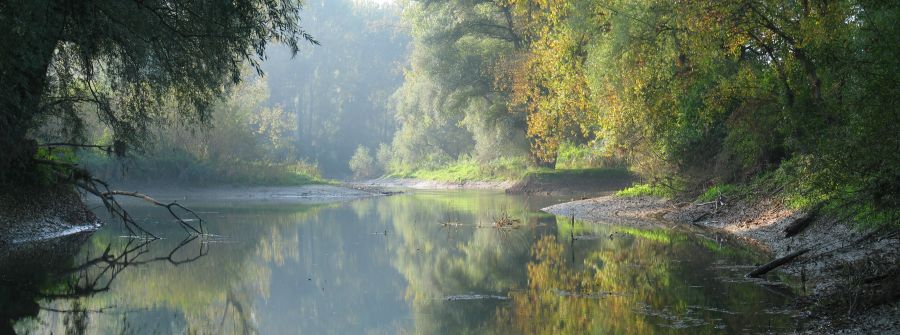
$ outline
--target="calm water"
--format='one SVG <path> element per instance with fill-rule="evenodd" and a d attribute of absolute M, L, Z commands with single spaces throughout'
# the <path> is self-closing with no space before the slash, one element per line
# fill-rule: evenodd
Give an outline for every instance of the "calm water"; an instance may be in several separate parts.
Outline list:
<path fill-rule="evenodd" d="M 786 331 L 796 328 L 796 321 L 781 309 L 791 300 L 791 291 L 748 282 L 740 277 L 761 255 L 708 233 L 668 228 L 646 230 L 568 221 L 536 210 L 560 199 L 516 197 L 484 192 L 429 192 L 318 205 L 254 202 L 190 203 L 204 218 L 209 235 L 190 239 L 160 208 L 130 206 L 145 227 L 166 237 L 153 241 L 128 238 L 118 222 L 105 226 L 80 247 L 79 255 L 26 282 L 4 283 L 9 291 L 33 285 L 34 311 L 11 322 L 18 333 L 117 333 L 408 334 L 534 334 L 635 334 L 658 333 L 689 334 Z M 521 222 L 515 229 L 491 228 L 494 219 L 506 215 Z M 7 309 L 24 304 L 0 294 Z"/>

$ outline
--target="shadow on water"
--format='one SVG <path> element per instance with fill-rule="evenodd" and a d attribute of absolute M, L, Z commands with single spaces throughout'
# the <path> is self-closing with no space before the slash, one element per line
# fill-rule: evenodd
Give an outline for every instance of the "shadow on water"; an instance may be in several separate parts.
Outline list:
<path fill-rule="evenodd" d="M 16 250 L 9 251 L 8 258 L 0 271 L 3 275 L 0 281 L 0 294 L 4 302 L 0 312 L 0 318 L 4 321 L 0 333 L 16 333 L 12 327 L 17 320 L 37 317 L 41 311 L 63 315 L 66 334 L 85 334 L 87 315 L 93 313 L 113 313 L 118 310 L 117 306 L 105 306 L 97 308 L 88 308 L 82 304 L 82 300 L 108 291 L 122 272 L 154 263 L 165 263 L 176 267 L 194 262 L 208 254 L 209 248 L 203 237 L 197 235 L 189 236 L 160 256 L 150 256 L 151 251 L 163 240 L 155 239 L 125 238 L 123 243 L 109 242 L 99 255 L 93 256 L 88 253 L 82 259 L 70 257 L 70 252 L 85 242 L 88 234 L 71 236 L 47 243 L 21 246 Z"/>

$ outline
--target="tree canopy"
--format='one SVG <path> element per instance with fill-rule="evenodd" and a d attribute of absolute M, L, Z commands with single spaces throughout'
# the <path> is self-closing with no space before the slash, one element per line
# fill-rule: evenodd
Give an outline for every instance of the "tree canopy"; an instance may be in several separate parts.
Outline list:
<path fill-rule="evenodd" d="M 900 114 L 896 102 L 900 33 L 897 22 L 900 9 L 895 2 L 878 0 L 802 1 L 741 0 L 684 2 L 672 1 L 511 0 L 479 1 L 430 0 L 410 2 L 404 19 L 411 27 L 414 42 L 405 84 L 395 93 L 400 129 L 394 139 L 394 156 L 421 163 L 425 154 L 459 157 L 477 153 L 477 143 L 486 143 L 464 119 L 488 126 L 490 120 L 513 120 L 509 138 L 528 142 L 527 148 L 537 164 L 552 166 L 562 147 L 572 143 L 600 147 L 605 155 L 622 159 L 648 182 L 689 195 L 715 184 L 773 179 L 800 207 L 823 203 L 855 212 L 862 221 L 897 222 L 900 194 Z"/>
<path fill-rule="evenodd" d="M 140 146 L 151 124 L 167 119 L 189 124 L 207 122 L 212 102 L 228 90 L 228 82 L 235 83 L 241 81 L 241 70 L 246 62 L 259 71 L 267 47 L 272 41 L 284 44 L 296 53 L 303 41 L 317 42 L 300 27 L 300 2 L 291 0 L 266 1 L 258 0 L 172 2 L 168 1 L 81 1 L 56 0 L 16 1 L 0 2 L 0 28 L 6 32 L 0 39 L 0 76 L 5 79 L 0 91 L 0 145 L 9 152 L 0 159 L 0 179 L 5 182 L 20 179 L 31 163 L 36 143 L 25 138 L 76 142 L 81 138 L 86 114 L 91 112 L 112 129 L 119 151 L 127 146 Z M 174 109 L 163 109 L 163 105 L 175 105 Z M 176 111 L 166 116 L 164 110 Z"/>

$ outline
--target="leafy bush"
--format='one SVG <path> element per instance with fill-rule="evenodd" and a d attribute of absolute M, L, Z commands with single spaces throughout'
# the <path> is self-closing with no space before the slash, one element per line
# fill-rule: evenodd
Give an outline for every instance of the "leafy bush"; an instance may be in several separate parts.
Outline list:
<path fill-rule="evenodd" d="M 712 201 L 716 199 L 720 196 L 727 196 L 732 195 L 740 191 L 740 187 L 730 184 L 719 184 L 711 187 L 696 199 L 697 202 L 707 202 Z"/>
<path fill-rule="evenodd" d="M 556 169 L 580 169 L 602 167 L 622 167 L 625 165 L 619 159 L 607 154 L 602 146 L 597 143 L 592 143 L 579 145 L 568 142 L 564 142 L 559 146 L 556 162 Z"/>
<path fill-rule="evenodd" d="M 377 172 L 375 161 L 371 155 L 369 149 L 361 145 L 356 150 L 349 162 L 349 166 L 355 178 L 358 179 L 369 178 L 374 177 Z"/>

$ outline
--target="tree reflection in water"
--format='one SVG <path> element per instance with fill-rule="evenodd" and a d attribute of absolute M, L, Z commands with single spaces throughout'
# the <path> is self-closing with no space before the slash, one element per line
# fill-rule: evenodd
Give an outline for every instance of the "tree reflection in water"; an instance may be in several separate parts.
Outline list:
<path fill-rule="evenodd" d="M 128 270 L 138 272 L 150 264 L 163 263 L 173 267 L 195 262 L 209 254 L 209 244 L 205 236 L 194 235 L 185 239 L 160 256 L 150 256 L 159 239 L 128 238 L 124 245 L 116 246 L 110 241 L 98 256 L 87 256 L 76 265 L 58 270 L 43 269 L 46 273 L 30 273 L 31 278 L 45 278 L 42 285 L 26 285 L 21 281 L 12 289 L 30 292 L 27 299 L 20 299 L 22 308 L 29 309 L 29 313 L 7 316 L 7 327 L 20 318 L 35 318 L 39 312 L 54 314 L 42 316 L 32 330 L 29 326 L 20 327 L 19 331 L 56 333 L 42 320 L 52 320 L 62 317 L 60 325 L 66 334 L 82 334 L 98 331 L 87 327 L 92 315 L 104 315 L 118 320 L 119 325 L 103 325 L 103 328 L 117 328 L 119 333 L 147 332 L 139 325 L 133 325 L 127 316 L 139 310 L 118 308 L 116 304 L 95 306 L 89 298 L 108 292 L 119 276 Z M 223 308 L 217 322 L 202 332 L 258 334 L 248 303 L 252 298 L 239 290 L 228 290 Z M 141 295 L 148 292 L 131 292 L 130 294 Z M 4 331 L 14 333 L 14 329 L 8 328 Z M 24 281 L 33 284 L 38 281 Z M 38 308 L 28 308 L 29 304 Z M 131 290 L 142 289 L 138 287 Z"/>
<path fill-rule="evenodd" d="M 631 238 L 619 238 L 588 242 L 580 263 L 570 261 L 566 247 L 572 248 L 571 241 L 561 242 L 553 235 L 541 237 L 532 248 L 533 260 L 527 266 L 527 289 L 510 292 L 511 304 L 497 309 L 498 328 L 521 334 L 567 334 L 608 333 L 613 334 L 680 333 L 703 334 L 730 332 L 765 332 L 775 330 L 789 330 L 793 325 L 789 317 L 763 316 L 767 299 L 765 292 L 755 284 L 731 282 L 700 277 L 716 275 L 705 268 L 714 263 L 715 252 L 700 253 L 697 247 L 705 248 L 685 232 L 657 230 L 630 230 Z"/>

